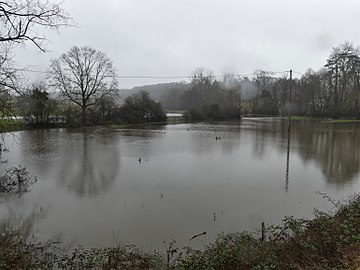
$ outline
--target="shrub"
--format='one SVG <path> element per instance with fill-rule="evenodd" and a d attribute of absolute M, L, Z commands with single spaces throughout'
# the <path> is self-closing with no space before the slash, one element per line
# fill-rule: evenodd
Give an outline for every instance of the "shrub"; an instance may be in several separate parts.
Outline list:
<path fill-rule="evenodd" d="M 6 171 L 5 174 L 0 177 L 0 193 L 19 193 L 28 191 L 31 185 L 37 181 L 36 177 L 30 174 L 30 172 L 25 168 L 20 166 L 18 167 L 14 167 Z"/>

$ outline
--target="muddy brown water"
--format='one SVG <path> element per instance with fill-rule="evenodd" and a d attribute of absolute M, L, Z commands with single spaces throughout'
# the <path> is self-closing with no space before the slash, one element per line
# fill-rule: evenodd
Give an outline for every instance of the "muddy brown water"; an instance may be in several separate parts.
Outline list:
<path fill-rule="evenodd" d="M 286 177 L 287 149 L 287 121 L 275 118 L 244 119 L 240 122 L 211 124 L 206 123 L 184 124 L 122 129 L 95 128 L 89 129 L 62 129 L 21 131 L 7 136 L 6 143 L 10 151 L 2 156 L 2 167 L 22 165 L 39 178 L 27 194 L 0 197 L 0 220 L 16 227 L 20 227 L 37 239 L 44 240 L 51 238 L 56 239 L 69 246 L 102 247 L 121 243 L 138 245 L 147 250 L 165 250 L 163 241 L 176 240 L 179 247 L 187 245 L 200 247 L 213 241 L 218 233 L 259 229 L 263 220 L 267 224 L 278 224 L 284 216 L 312 217 L 314 208 L 332 211 L 332 205 L 319 192 L 325 193 L 335 200 L 341 200 L 360 191 L 360 124 L 330 124 L 315 122 L 294 122 L 292 130 L 288 178 Z M 206 231 L 208 233 L 188 242 L 192 236 Z"/>

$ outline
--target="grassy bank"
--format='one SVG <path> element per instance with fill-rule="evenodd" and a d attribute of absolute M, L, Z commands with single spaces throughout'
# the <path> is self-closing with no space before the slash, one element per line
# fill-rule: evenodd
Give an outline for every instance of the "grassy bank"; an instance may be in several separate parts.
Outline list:
<path fill-rule="evenodd" d="M 182 116 L 168 116 L 167 119 L 167 124 L 178 124 L 187 123 L 190 121 L 188 121 Z"/>
<path fill-rule="evenodd" d="M 254 233 L 246 232 L 219 236 L 217 240 L 203 251 L 189 251 L 189 255 L 179 260 L 173 269 L 278 269 L 282 270 L 293 269 L 358 269 L 360 265 L 360 197 L 358 196 L 345 203 L 335 203 L 336 212 L 332 214 L 317 211 L 314 220 L 297 219 L 290 217 L 284 219 L 282 225 L 267 227 L 266 241 L 260 241 Z"/>
<path fill-rule="evenodd" d="M 56 128 L 79 128 L 75 127 L 68 126 L 64 123 L 56 124 L 27 124 L 20 120 L 14 120 L 0 119 L 0 133 L 18 131 L 30 129 Z M 156 125 L 175 124 L 189 123 L 190 122 L 183 117 L 175 116 L 169 116 L 165 122 L 154 122 L 135 124 L 116 124 L 106 123 L 102 126 L 113 128 L 122 128 L 146 126 Z M 291 119 L 293 121 L 318 121 L 324 123 L 344 124 L 347 123 L 360 123 L 360 120 L 352 119 L 339 119 L 319 118 L 303 116 L 292 116 Z M 287 117 L 282 117 L 283 119 L 287 119 Z M 225 120 L 220 122 L 226 122 Z"/>
<path fill-rule="evenodd" d="M 267 227 L 265 242 L 258 239 L 259 232 L 247 232 L 219 235 L 215 242 L 201 251 L 188 248 L 171 248 L 174 256 L 173 261 L 168 266 L 163 257 L 156 253 L 146 253 L 133 246 L 127 246 L 88 250 L 82 249 L 76 249 L 70 254 L 63 253 L 56 249 L 56 243 L 30 243 L 14 233 L 3 231 L 0 235 L 0 269 L 124 269 L 255 269 L 297 269 L 301 270 L 308 269 L 358 269 L 360 265 L 360 196 L 356 196 L 345 203 L 333 203 L 336 210 L 333 214 L 316 211 L 315 218 L 311 220 L 297 219 L 290 217 L 285 218 L 281 225 Z"/>
<path fill-rule="evenodd" d="M 11 119 L 0 119 L 0 132 L 7 132 L 18 131 L 26 129 L 26 125 L 23 121 L 19 120 Z"/>
<path fill-rule="evenodd" d="M 38 243 L 30 242 L 15 233 L 7 231 L 0 233 L 0 269 L 5 270 L 28 269 L 90 269 L 163 269 L 164 266 L 159 255 L 155 253 L 145 253 L 139 249 L 133 246 L 121 246 L 109 248 L 87 250 L 78 248 L 69 253 L 61 250 L 56 242 Z"/>
<path fill-rule="evenodd" d="M 360 123 L 360 120 L 354 119 L 331 119 L 327 120 L 324 120 L 324 122 L 335 123 L 340 123 L 338 124 L 345 123 Z"/>
<path fill-rule="evenodd" d="M 294 121 L 318 121 L 324 123 L 360 123 L 360 120 L 356 119 L 340 119 L 324 118 L 305 116 L 291 116 L 291 120 Z M 283 117 L 283 119 L 288 119 L 287 115 Z"/>

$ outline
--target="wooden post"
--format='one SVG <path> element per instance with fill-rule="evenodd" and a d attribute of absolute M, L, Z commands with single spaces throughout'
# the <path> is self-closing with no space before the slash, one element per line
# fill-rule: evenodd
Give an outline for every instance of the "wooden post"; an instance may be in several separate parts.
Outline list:
<path fill-rule="evenodd" d="M 265 224 L 266 223 L 262 222 L 261 227 L 261 241 L 264 242 L 265 240 Z"/>

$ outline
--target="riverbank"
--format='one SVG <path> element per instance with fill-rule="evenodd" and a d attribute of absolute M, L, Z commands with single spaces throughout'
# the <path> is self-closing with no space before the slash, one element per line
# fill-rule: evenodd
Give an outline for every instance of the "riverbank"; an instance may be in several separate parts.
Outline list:
<path fill-rule="evenodd" d="M 24 130 L 37 129 L 63 128 L 83 128 L 79 127 L 68 126 L 63 123 L 57 124 L 53 123 L 47 124 L 28 124 L 21 120 L 9 119 L 0 119 L 0 132 L 2 133 L 20 131 Z M 113 124 L 105 123 L 97 125 L 93 125 L 85 126 L 91 128 L 91 127 L 102 126 L 112 128 L 124 128 L 146 126 L 161 125 L 172 124 L 176 124 L 189 123 L 183 117 L 175 116 L 168 116 L 167 121 L 161 122 L 151 122 L 135 124 Z"/>
<path fill-rule="evenodd" d="M 60 124 L 28 124 L 20 120 L 10 119 L 0 119 L 0 133 L 19 131 L 31 129 L 64 128 L 79 128 L 77 127 L 66 126 L 64 123 Z M 167 121 L 163 122 L 154 122 L 135 124 L 111 124 L 107 123 L 98 125 L 95 126 L 101 126 L 113 128 L 124 128 L 146 126 L 160 125 L 173 124 L 177 124 L 190 123 L 182 116 L 168 116 Z M 292 116 L 291 119 L 293 121 L 317 121 L 323 123 L 345 124 L 348 123 L 360 123 L 360 120 L 354 119 L 339 119 L 323 118 L 319 118 L 303 116 Z M 282 119 L 287 120 L 287 117 L 281 117 Z M 258 117 L 254 117 L 255 120 Z M 228 122 L 226 121 L 220 121 L 223 122 Z"/>
<path fill-rule="evenodd" d="M 147 253 L 133 246 L 122 246 L 107 248 L 86 250 L 79 248 L 68 254 L 60 251 L 57 242 L 35 243 L 25 239 L 17 233 L 7 231 L 3 228 L 0 234 L 0 269 L 7 269 L 156 269 L 281 269 L 358 269 L 360 265 L 360 228 L 358 224 L 360 217 L 360 196 L 358 195 L 345 202 L 332 202 L 335 210 L 333 213 L 315 211 L 315 218 L 311 220 L 286 217 L 280 225 L 266 227 L 264 240 L 259 239 L 259 232 L 245 232 L 219 235 L 215 242 L 207 246 L 201 251 L 183 247 L 176 247 L 175 243 L 171 244 L 166 251 L 169 255 L 167 260 L 158 253 Z"/>
<path fill-rule="evenodd" d="M 356 196 L 345 203 L 332 202 L 336 210 L 333 214 L 315 211 L 315 218 L 311 220 L 297 219 L 290 217 L 284 218 L 283 224 L 266 228 L 266 241 L 259 240 L 256 234 L 247 232 L 219 236 L 217 240 L 203 251 L 191 251 L 189 255 L 178 263 L 174 269 L 281 269 L 358 269 L 360 265 L 360 228 L 358 224 L 360 217 L 360 197 Z"/>
<path fill-rule="evenodd" d="M 0 132 L 10 132 L 19 131 L 27 129 L 27 125 L 23 121 L 14 119 L 1 119 L 0 122 Z"/>
<path fill-rule="evenodd" d="M 330 118 L 324 118 L 305 116 L 291 116 L 291 120 L 294 121 L 318 121 L 324 123 L 360 123 L 360 120 L 358 119 L 350 119 L 346 118 L 342 119 L 343 118 L 338 119 Z M 287 115 L 286 117 L 281 117 L 284 119 L 288 119 Z"/>

